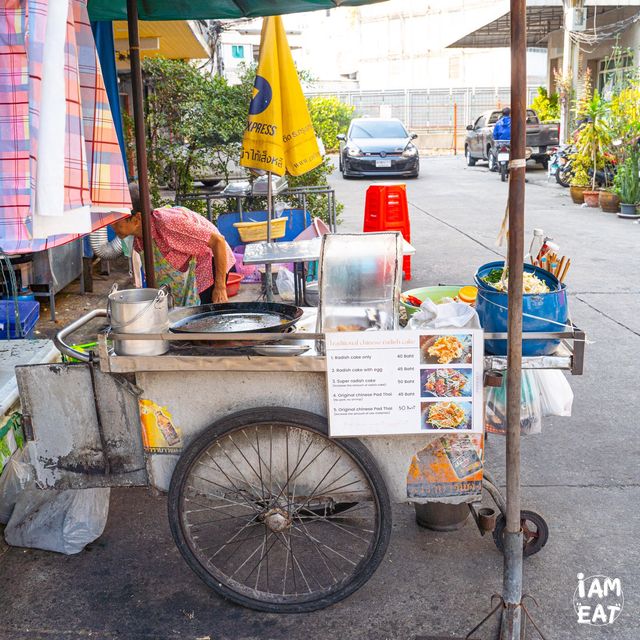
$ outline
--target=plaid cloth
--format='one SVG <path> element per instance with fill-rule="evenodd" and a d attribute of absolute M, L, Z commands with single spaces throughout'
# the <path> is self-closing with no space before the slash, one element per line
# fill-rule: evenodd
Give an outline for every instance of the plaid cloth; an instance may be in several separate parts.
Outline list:
<path fill-rule="evenodd" d="M 33 238 L 32 229 L 39 155 L 38 142 L 42 73 L 42 57 L 48 7 L 48 0 L 4 0 L 0 4 L 0 248 L 9 254 L 39 251 L 71 241 L 80 235 L 66 233 L 42 239 Z M 86 0 L 70 0 L 66 29 L 65 66 L 65 101 L 66 107 L 64 169 L 64 211 L 46 211 L 53 218 L 84 206 L 91 206 L 91 230 L 98 229 L 122 217 L 131 207 L 126 177 L 87 13 Z"/>

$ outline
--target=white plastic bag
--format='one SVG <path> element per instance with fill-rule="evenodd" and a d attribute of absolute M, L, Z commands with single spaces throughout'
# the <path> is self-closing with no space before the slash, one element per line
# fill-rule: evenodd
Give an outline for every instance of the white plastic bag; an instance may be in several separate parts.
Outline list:
<path fill-rule="evenodd" d="M 85 546 L 99 537 L 102 533 L 106 524 L 108 513 L 110 488 L 102 488 L 70 490 L 37 489 L 33 484 L 28 488 L 23 490 L 19 495 L 9 521 L 5 529 L 5 540 L 11 546 L 35 548 L 67 554 L 79 553 Z"/>
<path fill-rule="evenodd" d="M 28 460 L 28 454 L 26 449 L 22 449 L 15 452 L 5 466 L 0 477 L 0 523 L 5 524 L 9 521 L 15 506 L 18 496 L 33 480 L 34 476 L 32 467 Z"/>
<path fill-rule="evenodd" d="M 480 325 L 477 313 L 472 307 L 464 303 L 453 302 L 440 304 L 436 304 L 429 299 L 422 303 L 419 311 L 414 314 L 410 319 L 408 323 L 408 329 L 423 329 L 430 328 L 434 329 L 455 328 L 480 328 Z"/>
<path fill-rule="evenodd" d="M 293 301 L 295 298 L 295 284 L 294 275 L 290 270 L 285 267 L 281 267 L 278 272 L 276 280 L 276 285 L 280 296 L 283 301 Z"/>
<path fill-rule="evenodd" d="M 571 416 L 574 395 L 570 385 L 564 374 L 559 370 L 539 370 L 535 372 L 541 397 L 542 416 L 556 416 L 567 417 Z"/>

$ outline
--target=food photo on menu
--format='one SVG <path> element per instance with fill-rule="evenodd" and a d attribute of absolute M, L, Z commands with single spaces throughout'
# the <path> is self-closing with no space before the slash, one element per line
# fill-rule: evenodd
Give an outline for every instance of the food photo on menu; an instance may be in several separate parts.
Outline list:
<path fill-rule="evenodd" d="M 470 398 L 472 394 L 473 383 L 472 380 L 472 373 L 470 369 L 450 368 L 436 368 L 432 369 L 421 369 L 420 376 L 421 397 L 426 398 L 450 398 L 461 397 Z"/>
<path fill-rule="evenodd" d="M 424 430 L 472 430 L 472 406 L 471 402 L 442 401 L 444 402 L 426 402 L 421 404 L 421 416 L 422 414 L 421 427 Z"/>
<path fill-rule="evenodd" d="M 469 334 L 457 334 L 455 335 L 424 335 L 420 337 L 420 345 L 421 363 L 427 365 L 472 364 L 472 336 Z"/>

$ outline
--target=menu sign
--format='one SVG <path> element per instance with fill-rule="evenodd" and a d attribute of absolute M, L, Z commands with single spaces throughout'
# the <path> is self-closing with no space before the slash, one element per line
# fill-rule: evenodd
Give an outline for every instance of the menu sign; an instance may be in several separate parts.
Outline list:
<path fill-rule="evenodd" d="M 335 437 L 429 433 L 435 434 L 456 433 L 481 433 L 483 429 L 482 400 L 483 330 L 452 330 L 343 332 L 326 333 L 326 343 L 330 436 Z"/>

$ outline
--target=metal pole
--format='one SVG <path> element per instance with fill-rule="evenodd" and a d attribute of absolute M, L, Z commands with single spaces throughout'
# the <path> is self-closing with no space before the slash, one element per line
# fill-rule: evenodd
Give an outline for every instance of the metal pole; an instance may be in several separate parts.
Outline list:
<path fill-rule="evenodd" d="M 139 189 L 141 204 L 145 278 L 147 287 L 155 288 L 155 276 L 151 228 L 150 191 L 148 177 L 146 140 L 144 119 L 143 98 L 143 88 L 139 38 L 137 0 L 127 0 L 127 11 L 133 103 L 135 138 Z"/>
<path fill-rule="evenodd" d="M 273 211 L 273 198 L 272 175 L 270 171 L 267 174 L 268 181 L 267 190 L 267 196 L 268 200 L 267 205 L 267 243 L 271 243 L 271 223 Z M 273 302 L 273 294 L 272 271 L 271 264 L 265 264 L 265 276 L 266 298 L 268 302 Z"/>
<path fill-rule="evenodd" d="M 522 315 L 523 293 L 522 287 L 524 250 L 525 155 L 526 137 L 526 0 L 511 0 L 511 154 L 509 192 L 509 231 L 508 254 L 509 282 L 508 309 L 508 351 L 506 462 L 506 528 L 504 536 L 503 611 L 500 634 L 500 640 L 520 640 L 522 616 L 521 604 L 522 590 L 522 538 L 520 518 L 520 417 L 522 354 Z"/>
<path fill-rule="evenodd" d="M 454 156 L 458 155 L 457 154 L 457 102 L 454 102 L 453 107 L 453 144 Z"/>

